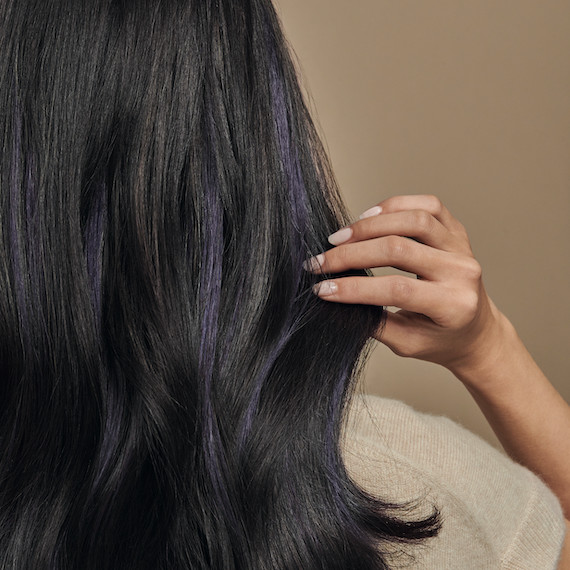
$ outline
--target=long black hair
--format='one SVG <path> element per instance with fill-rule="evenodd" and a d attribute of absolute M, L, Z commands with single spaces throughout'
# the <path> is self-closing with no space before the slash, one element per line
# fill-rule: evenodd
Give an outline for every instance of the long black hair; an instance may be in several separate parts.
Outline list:
<path fill-rule="evenodd" d="M 326 248 L 326 236 L 348 221 L 325 155 L 309 117 L 275 12 L 269 0 L 4 0 L 0 1 L 0 129 L 2 140 L 0 194 L 0 566 L 4 569 L 343 569 L 384 568 L 383 545 L 426 538 L 437 531 L 437 516 L 417 522 L 401 520 L 397 507 L 372 498 L 349 479 L 342 460 L 338 437 L 367 339 L 382 321 L 382 308 L 329 305 L 310 293 L 316 278 L 302 270 L 303 259 Z"/>

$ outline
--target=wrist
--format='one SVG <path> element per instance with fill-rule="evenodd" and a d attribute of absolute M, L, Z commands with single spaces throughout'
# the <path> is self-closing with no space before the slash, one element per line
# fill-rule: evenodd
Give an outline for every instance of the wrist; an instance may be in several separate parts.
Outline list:
<path fill-rule="evenodd" d="M 496 307 L 490 299 L 489 302 L 487 322 L 492 324 L 486 326 L 484 330 L 479 333 L 472 342 L 468 354 L 463 358 L 450 363 L 447 367 L 468 389 L 480 387 L 490 383 L 496 384 L 502 375 L 500 370 L 505 369 L 512 370 L 512 360 L 517 360 L 523 352 L 527 355 L 527 351 L 510 321 Z"/>

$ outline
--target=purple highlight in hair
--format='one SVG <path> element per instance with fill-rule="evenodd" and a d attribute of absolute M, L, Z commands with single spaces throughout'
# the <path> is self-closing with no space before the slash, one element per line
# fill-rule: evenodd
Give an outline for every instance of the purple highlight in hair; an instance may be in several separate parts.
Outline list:
<path fill-rule="evenodd" d="M 203 220 L 203 242 L 198 299 L 202 312 L 202 320 L 199 356 L 199 371 L 203 379 L 204 395 L 203 414 L 205 461 L 215 491 L 228 516 L 233 517 L 229 496 L 223 482 L 223 452 L 221 439 L 214 415 L 212 387 L 215 370 L 218 330 L 218 317 L 221 300 L 222 265 L 223 243 L 223 213 L 217 189 L 214 157 L 208 154 L 205 158 Z M 213 118 L 210 118 L 210 144 L 213 144 L 214 136 Z"/>
<path fill-rule="evenodd" d="M 308 217 L 306 198 L 306 190 L 304 182 L 297 148 L 292 140 L 291 133 L 291 126 L 288 114 L 287 98 L 283 79 L 280 75 L 276 55 L 273 54 L 271 67 L 269 71 L 270 77 L 270 88 L 273 104 L 273 108 L 276 132 L 282 160 L 282 166 L 288 185 L 291 208 L 293 213 L 293 225 L 302 241 L 304 235 Z M 305 256 L 305 250 L 301 246 L 294 251 L 299 255 L 295 262 L 300 266 Z"/>
<path fill-rule="evenodd" d="M 273 54 L 270 72 L 270 86 L 273 103 L 275 124 L 284 173 L 288 183 L 290 201 L 293 214 L 293 224 L 300 237 L 300 247 L 294 251 L 298 254 L 294 262 L 300 267 L 306 253 L 306 248 L 301 247 L 308 218 L 306 191 L 297 147 L 292 139 L 292 131 L 288 113 L 287 98 L 283 79 L 280 75 L 275 54 Z M 337 426 L 340 425 L 343 400 L 345 396 L 346 382 L 352 371 L 352 363 L 347 360 L 333 387 L 325 435 L 325 450 L 327 467 L 330 474 L 331 489 L 339 514 L 348 521 L 352 521 L 352 517 L 343 498 L 343 490 L 337 474 L 338 470 L 339 452 L 337 448 Z M 260 374 L 261 380 L 267 372 L 292 335 L 291 331 L 282 337 L 272 352 Z M 246 417 L 242 439 L 251 427 L 253 406 Z M 258 400 L 261 383 L 256 386 L 255 396 Z M 301 272 L 296 286 L 300 283 Z M 354 530 L 359 533 L 359 529 Z"/>
<path fill-rule="evenodd" d="M 247 438 L 252 429 L 253 419 L 259 404 L 259 400 L 264 382 L 279 356 L 291 338 L 292 334 L 290 331 L 281 336 L 278 342 L 272 349 L 270 353 L 265 359 L 262 367 L 256 376 L 254 383 L 254 389 L 248 407 L 242 420 L 238 438 L 238 449 L 242 451 Z"/>
<path fill-rule="evenodd" d="M 100 182 L 94 189 L 94 193 L 91 207 L 86 224 L 84 237 L 85 245 L 85 252 L 92 304 L 96 315 L 97 326 L 101 326 L 100 325 L 102 286 L 101 282 L 102 276 L 102 263 L 103 241 L 104 230 L 107 222 L 107 210 L 106 187 L 104 182 Z"/>
<path fill-rule="evenodd" d="M 291 246 L 292 264 L 296 270 L 293 290 L 298 291 L 303 276 L 302 263 L 306 256 L 306 248 L 303 247 L 305 230 L 307 226 L 308 216 L 306 197 L 306 190 L 301 168 L 298 151 L 292 139 L 287 100 L 284 82 L 279 69 L 277 57 L 274 51 L 269 71 L 270 79 L 270 89 L 273 106 L 274 121 L 281 158 L 281 164 L 288 188 L 290 206 L 292 213 L 293 226 L 296 231 L 298 241 Z M 294 325 L 289 317 L 282 329 L 280 337 L 267 356 L 262 367 L 256 375 L 253 391 L 248 407 L 243 418 L 238 438 L 238 447 L 242 449 L 251 430 L 255 413 L 258 407 L 262 387 L 271 369 L 293 335 L 294 331 Z M 269 50 L 273 50 L 268 39 Z M 294 297 L 289 303 L 295 302 Z"/>

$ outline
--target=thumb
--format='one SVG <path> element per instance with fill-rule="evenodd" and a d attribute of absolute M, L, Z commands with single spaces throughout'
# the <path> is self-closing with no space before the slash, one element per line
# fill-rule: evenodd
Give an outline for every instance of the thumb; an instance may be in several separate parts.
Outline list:
<path fill-rule="evenodd" d="M 422 326 L 426 324 L 424 321 L 432 322 L 429 318 L 424 315 L 404 310 L 399 310 L 395 312 L 386 311 L 386 315 L 383 324 L 375 334 L 374 338 L 385 345 L 396 354 L 399 356 L 410 357 L 422 352 L 425 342 L 425 337 L 422 333 Z"/>

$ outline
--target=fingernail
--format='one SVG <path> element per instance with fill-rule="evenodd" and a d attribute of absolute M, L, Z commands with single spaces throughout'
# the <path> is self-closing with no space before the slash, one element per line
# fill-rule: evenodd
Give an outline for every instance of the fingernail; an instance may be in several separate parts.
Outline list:
<path fill-rule="evenodd" d="M 363 219 L 371 217 L 378 215 L 382 212 L 382 207 L 378 206 L 375 206 L 371 208 L 362 213 L 359 217 L 359 219 Z"/>
<path fill-rule="evenodd" d="M 318 254 L 318 255 L 310 258 L 306 260 L 303 264 L 303 268 L 307 271 L 316 271 L 320 270 L 324 262 L 324 254 Z"/>
<path fill-rule="evenodd" d="M 313 292 L 321 297 L 332 295 L 338 292 L 338 287 L 334 281 L 323 281 L 313 286 Z"/>
<path fill-rule="evenodd" d="M 349 228 L 344 228 L 334 233 L 328 237 L 328 241 L 333 245 L 339 245 L 349 240 L 353 233 L 352 228 L 348 227 Z"/>

